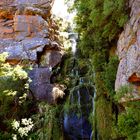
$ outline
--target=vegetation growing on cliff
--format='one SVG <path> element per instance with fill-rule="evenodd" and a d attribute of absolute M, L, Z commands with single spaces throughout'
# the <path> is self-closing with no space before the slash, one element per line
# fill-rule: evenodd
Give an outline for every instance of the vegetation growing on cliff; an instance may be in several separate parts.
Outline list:
<path fill-rule="evenodd" d="M 119 132 L 122 136 L 127 138 L 129 140 L 139 140 L 140 138 L 140 116 L 139 118 L 140 114 L 140 102 L 138 101 L 134 101 L 136 102 L 128 102 L 126 106 L 125 111 L 120 114 L 118 118 L 118 124 Z"/>
<path fill-rule="evenodd" d="M 120 99 L 123 95 L 128 93 L 128 88 L 124 87 L 119 91 L 117 96 L 115 95 L 114 86 L 118 63 L 118 59 L 115 54 L 111 55 L 111 50 L 116 44 L 119 35 L 128 17 L 127 0 L 75 0 L 72 10 L 77 9 L 77 15 L 75 19 L 76 25 L 76 30 L 79 34 L 78 50 L 76 58 L 70 53 L 64 56 L 64 59 L 61 64 L 56 66 L 53 70 L 52 82 L 58 82 L 67 86 L 67 92 L 70 93 L 78 94 L 73 91 L 78 91 L 82 87 L 86 88 L 87 93 L 92 86 L 92 92 L 95 85 L 96 92 L 95 105 L 96 107 L 94 117 L 92 111 L 90 119 L 93 124 L 95 139 L 99 136 L 99 140 L 113 140 L 117 139 L 140 140 L 140 101 L 124 103 L 124 107 L 120 106 Z M 71 102 L 70 97 L 63 107 L 63 103 L 55 105 L 49 105 L 45 103 L 38 103 L 34 100 L 25 98 L 29 91 L 28 87 L 30 81 L 24 69 L 19 66 L 11 66 L 7 63 L 5 63 L 6 55 L 4 54 L 0 56 L 0 104 L 0 116 L 1 122 L 0 131 L 0 139 L 11 139 L 12 134 L 17 132 L 16 136 L 20 139 L 25 139 L 32 138 L 32 140 L 53 140 L 57 139 L 59 140 L 63 139 L 62 133 L 61 118 L 62 118 L 61 114 L 63 110 L 68 110 L 81 115 L 81 110 L 77 110 L 83 108 L 82 113 L 87 115 L 86 104 L 93 112 L 91 105 L 87 103 L 82 106 L 76 102 Z M 11 125 L 13 120 L 18 124 L 22 123 L 23 117 L 32 118 L 34 126 L 29 132 L 27 137 L 22 137 L 18 131 L 20 129 L 13 130 Z M 84 78 L 84 82 L 81 84 L 80 78 Z M 35 110 L 31 111 L 32 106 Z M 61 38 L 63 43 L 65 39 Z"/>
<path fill-rule="evenodd" d="M 26 99 L 27 95 L 29 92 L 29 84 L 30 80 L 27 73 L 22 67 L 18 65 L 14 67 L 12 66 L 8 63 L 6 63 L 6 59 L 8 56 L 7 52 L 6 53 L 0 54 L 0 116 L 1 120 L 0 131 L 1 131 L 0 136 L 1 139 L 9 139 L 9 135 L 11 137 L 11 123 L 14 119 L 18 119 L 20 120 L 22 116 L 25 109 L 24 107 L 24 109 L 22 113 L 21 114 L 20 108 L 21 110 L 24 103 L 23 103 Z M 10 133 L 8 133 L 9 131 Z"/>
<path fill-rule="evenodd" d="M 29 84 L 31 81 L 29 77 L 28 76 L 27 70 L 21 66 L 17 65 L 18 66 L 12 66 L 8 63 L 6 63 L 6 59 L 8 56 L 7 52 L 2 54 L 0 54 L 0 116 L 1 120 L 0 131 L 0 139 L 5 140 L 11 140 L 9 139 L 17 140 L 22 139 L 43 140 L 48 139 L 46 140 L 53 139 L 62 139 L 62 135 L 60 119 L 61 112 L 60 112 L 62 109 L 61 105 L 53 106 L 46 103 L 38 102 L 34 99 L 33 100 L 31 94 L 29 97 Z"/>
<path fill-rule="evenodd" d="M 110 0 L 91 0 L 87 1 L 83 0 L 75 0 L 72 9 L 77 9 L 77 15 L 75 19 L 76 25 L 76 30 L 79 34 L 80 38 L 78 45 L 78 49 L 81 51 L 81 55 L 83 58 L 90 59 L 91 64 L 93 69 L 94 69 L 95 75 L 94 81 L 97 92 L 96 103 L 96 117 L 97 125 L 99 136 L 99 138 L 105 140 L 112 139 L 114 130 L 113 125 L 113 110 L 112 106 L 114 106 L 114 96 L 115 94 L 114 87 L 117 69 L 118 61 L 115 57 L 110 56 L 111 47 L 115 46 L 118 39 L 118 36 L 122 29 L 128 18 L 127 0 L 118 0 L 114 1 Z"/>

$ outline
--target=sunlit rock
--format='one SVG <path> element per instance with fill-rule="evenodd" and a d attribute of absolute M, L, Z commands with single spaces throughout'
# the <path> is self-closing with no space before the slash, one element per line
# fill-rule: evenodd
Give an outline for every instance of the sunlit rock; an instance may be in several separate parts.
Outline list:
<path fill-rule="evenodd" d="M 29 74 L 32 80 L 32 83 L 30 83 L 30 91 L 34 97 L 38 100 L 45 101 L 50 103 L 54 103 L 59 97 L 63 97 L 64 93 L 61 89 L 57 87 L 53 84 L 50 84 L 50 79 L 52 72 L 52 68 L 59 64 L 61 61 L 62 56 L 61 49 L 62 47 L 59 42 L 57 30 L 58 30 L 58 26 L 56 26 L 56 23 L 51 16 L 51 10 L 54 0 L 1 0 L 0 3 L 0 53 L 7 52 L 9 53 L 9 57 L 7 58 L 7 62 L 11 63 L 12 65 L 21 64 L 23 65 L 25 62 L 33 66 L 33 70 Z"/>
<path fill-rule="evenodd" d="M 135 99 L 140 99 L 140 89 L 139 91 L 140 83 L 140 37 L 139 33 L 140 27 L 140 9 L 139 4 L 140 6 L 140 1 L 138 0 L 130 0 L 130 4 L 129 2 L 131 8 L 130 19 L 126 25 L 124 30 L 120 36 L 118 43 L 117 51 L 118 57 L 119 55 L 120 63 L 118 69 L 115 86 L 115 91 L 119 90 L 122 86 L 132 84 L 134 90 L 133 91 L 133 96 L 132 100 Z"/>

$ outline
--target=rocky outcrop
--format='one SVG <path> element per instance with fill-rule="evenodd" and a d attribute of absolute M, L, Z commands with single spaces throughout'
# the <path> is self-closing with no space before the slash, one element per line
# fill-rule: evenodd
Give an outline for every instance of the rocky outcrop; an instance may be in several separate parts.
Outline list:
<path fill-rule="evenodd" d="M 53 4 L 53 0 L 1 0 L 0 3 L 0 53 L 4 52 L 8 52 L 9 54 L 7 61 L 13 65 L 17 64 L 21 64 L 25 62 L 33 65 L 33 69 L 29 74 L 32 80 L 30 87 L 30 89 L 36 99 L 48 101 L 50 103 L 56 102 L 57 98 L 62 97 L 64 94 L 61 87 L 57 86 L 51 83 L 50 79 L 52 72 L 52 68 L 59 64 L 61 61 L 62 55 L 61 46 L 57 38 L 57 30 L 58 28 L 55 23 L 51 17 L 51 9 Z M 57 94 L 59 89 L 59 92 L 62 94 Z"/>
<path fill-rule="evenodd" d="M 129 5 L 131 8 L 130 19 L 125 26 L 125 28 L 123 32 L 121 34 L 118 42 L 117 51 L 118 56 L 120 61 L 117 74 L 115 86 L 115 89 L 118 90 L 121 86 L 128 85 L 132 84 L 132 85 L 134 89 L 133 91 L 134 99 L 140 99 L 140 1 L 138 0 L 131 0 L 129 1 Z"/>

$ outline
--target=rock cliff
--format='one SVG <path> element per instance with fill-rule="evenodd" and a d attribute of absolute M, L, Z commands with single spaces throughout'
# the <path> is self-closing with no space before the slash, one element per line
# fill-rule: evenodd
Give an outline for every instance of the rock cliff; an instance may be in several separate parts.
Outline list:
<path fill-rule="evenodd" d="M 18 64 L 28 63 L 33 66 L 33 70 L 29 74 L 32 80 L 30 87 L 31 92 L 37 100 L 44 100 L 50 103 L 56 102 L 57 98 L 62 97 L 64 94 L 59 85 L 51 84 L 50 79 L 52 72 L 52 68 L 59 64 L 61 62 L 62 54 L 63 54 L 61 49 L 62 47 L 58 39 L 57 35 L 58 35 L 57 31 L 58 27 L 57 28 L 55 21 L 51 17 L 51 9 L 53 4 L 53 0 L 1 0 L 0 3 L 0 53 L 4 52 L 8 52 L 9 56 L 7 61 L 13 65 Z"/>
<path fill-rule="evenodd" d="M 130 19 L 125 26 L 124 30 L 120 35 L 117 47 L 117 53 L 119 57 L 120 62 L 119 65 L 116 79 L 115 88 L 117 90 L 122 86 L 131 84 L 134 89 L 133 90 L 134 99 L 138 100 L 139 98 L 140 100 L 140 0 L 130 0 L 129 3 L 129 5 L 131 9 L 130 15 Z"/>

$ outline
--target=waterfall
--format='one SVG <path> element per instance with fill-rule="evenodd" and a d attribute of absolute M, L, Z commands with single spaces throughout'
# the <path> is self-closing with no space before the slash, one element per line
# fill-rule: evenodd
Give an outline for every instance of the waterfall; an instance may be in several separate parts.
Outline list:
<path fill-rule="evenodd" d="M 65 111 L 64 114 L 64 127 L 65 131 L 69 131 L 68 119 L 68 115 Z"/>
<path fill-rule="evenodd" d="M 94 94 L 92 100 L 92 105 L 93 113 L 93 117 L 95 114 L 95 103 L 96 93 L 96 89 L 94 87 Z"/>
<path fill-rule="evenodd" d="M 78 34 L 76 33 L 69 33 L 69 39 L 71 43 L 71 45 L 73 56 L 75 56 L 77 49 L 77 44 Z"/>
<path fill-rule="evenodd" d="M 74 61 L 73 63 L 73 67 L 71 71 L 71 75 L 74 81 L 75 81 L 71 90 L 70 91 L 69 96 L 69 100 L 70 104 L 69 111 L 67 112 L 64 111 L 64 121 L 63 119 L 64 130 L 65 140 L 69 139 L 70 140 L 90 140 L 91 132 L 92 132 L 91 127 L 91 125 L 88 120 L 89 114 L 91 112 L 91 108 L 93 110 L 95 109 L 91 107 L 93 103 L 92 103 L 93 101 L 90 97 L 93 91 L 92 89 L 92 92 L 89 92 L 89 89 L 84 85 L 90 85 L 89 79 L 84 79 L 87 77 L 83 77 L 86 75 L 81 75 L 78 65 L 78 55 L 76 45 L 77 47 L 78 34 L 76 33 L 69 33 L 69 37 L 71 44 L 72 52 Z M 90 88 L 92 87 L 88 87 Z"/>
<path fill-rule="evenodd" d="M 79 110 L 81 119 L 81 121 L 83 121 L 82 118 L 83 120 L 82 116 L 81 103 L 81 97 L 79 89 L 77 92 L 78 96 L 78 104 L 79 108 L 78 106 Z M 83 127 L 82 122 L 80 127 L 81 131 L 81 139 L 83 139 Z"/>
<path fill-rule="evenodd" d="M 94 133 L 93 130 L 90 136 L 90 140 L 93 140 L 93 135 Z"/>
<path fill-rule="evenodd" d="M 92 132 L 90 136 L 90 140 L 93 140 L 94 137 L 95 140 L 99 140 L 99 137 L 96 124 L 95 123 L 94 130 L 92 130 Z M 92 114 L 94 118 L 95 116 L 95 106 L 96 92 L 96 88 L 94 86 L 94 94 L 92 100 Z"/>
<path fill-rule="evenodd" d="M 92 114 L 94 118 L 95 112 L 95 104 L 96 92 L 94 87 L 94 93 L 92 99 Z M 92 140 L 94 136 L 94 131 L 96 130 L 92 130 L 92 132 L 90 136 L 90 140 Z"/>
<path fill-rule="evenodd" d="M 90 125 L 88 120 L 89 114 L 93 109 L 94 111 L 94 98 L 92 101 L 90 97 L 91 95 L 93 90 L 89 92 L 89 91 L 88 87 L 84 86 L 85 83 L 85 85 L 92 84 L 89 79 L 85 79 L 85 75 L 81 75 L 81 73 L 76 62 L 78 62 L 78 54 L 77 47 L 78 35 L 77 33 L 73 33 L 71 27 L 74 25 L 73 20 L 72 20 L 76 14 L 76 12 L 72 13 L 72 15 L 68 15 L 70 14 L 64 11 L 68 8 L 68 6 L 64 4 L 64 0 L 60 0 L 62 1 L 60 2 L 57 0 L 55 1 L 59 3 L 56 3 L 54 4 L 53 13 L 59 17 L 60 17 L 69 22 L 69 20 L 71 24 L 69 28 L 70 28 L 67 32 L 68 32 L 69 40 L 71 43 L 71 49 L 73 56 L 74 60 L 73 64 L 73 68 L 71 71 L 70 79 L 73 83 L 72 82 L 73 87 L 71 87 L 67 90 L 70 90 L 69 97 L 69 101 L 70 107 L 68 111 L 64 111 L 64 117 L 63 121 L 64 135 L 66 135 L 66 140 L 82 140 L 86 139 L 86 140 L 90 139 L 91 133 L 91 125 Z M 75 1 L 71 0 L 70 3 Z M 80 116 L 78 116 L 78 113 L 80 113 Z M 58 7 L 59 4 L 59 9 Z M 71 88 L 72 88 L 72 92 L 71 89 Z M 78 108 L 77 106 L 78 104 Z"/>
<path fill-rule="evenodd" d="M 82 84 L 84 81 L 83 77 L 80 77 L 79 80 L 79 84 Z"/>
<path fill-rule="evenodd" d="M 77 43 L 75 39 L 70 39 L 70 41 L 72 45 L 72 51 L 73 55 L 75 55 L 77 48 L 76 49 Z"/>

